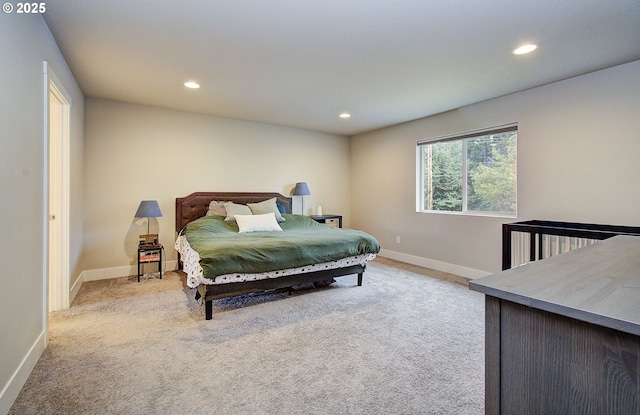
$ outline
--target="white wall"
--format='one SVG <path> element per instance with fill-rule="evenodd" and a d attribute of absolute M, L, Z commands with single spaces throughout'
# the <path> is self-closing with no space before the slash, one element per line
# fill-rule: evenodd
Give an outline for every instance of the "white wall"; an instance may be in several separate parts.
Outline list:
<path fill-rule="evenodd" d="M 72 98 L 70 171 L 72 176 L 70 187 L 70 212 L 73 220 L 70 224 L 70 279 L 75 280 L 80 274 L 80 259 L 82 243 L 82 198 L 83 96 L 43 19 L 37 15 L 21 15 L 0 13 L 0 103 L 0 186 L 2 210 L 0 224 L 4 237 L 0 257 L 3 268 L 0 279 L 0 414 L 7 412 L 45 346 L 46 325 L 44 303 L 44 285 L 46 272 L 45 245 L 46 228 L 45 193 L 44 87 L 42 62 L 46 60 Z"/>
<path fill-rule="evenodd" d="M 516 221 L 507 219 L 415 212 L 416 161 L 416 140 L 514 122 L 518 122 L 518 220 L 537 219 L 640 226 L 640 116 L 640 61 L 631 63 L 461 108 L 456 110 L 351 138 L 352 224 L 377 236 L 388 256 L 474 277 L 500 271 L 501 239 L 501 223 Z M 396 236 L 401 236 L 401 244 L 395 242 Z"/>
<path fill-rule="evenodd" d="M 158 199 L 163 215 L 158 221 L 152 220 L 152 232 L 158 230 L 169 260 L 175 259 L 175 199 L 197 191 L 253 191 L 276 192 L 288 195 L 297 181 L 307 181 L 312 194 L 304 198 L 306 210 L 321 203 L 324 213 L 344 214 L 347 225 L 350 215 L 349 155 L 349 138 L 342 136 L 257 123 L 226 119 L 98 99 L 86 98 L 85 187 L 84 266 L 88 276 L 109 277 L 131 275 L 135 259 L 138 234 L 146 233 L 146 225 L 136 227 L 133 215 L 142 199 Z"/>

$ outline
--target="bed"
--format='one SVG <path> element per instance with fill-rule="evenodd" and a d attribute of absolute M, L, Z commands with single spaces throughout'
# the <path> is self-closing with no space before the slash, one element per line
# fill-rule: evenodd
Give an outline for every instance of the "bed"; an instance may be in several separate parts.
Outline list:
<path fill-rule="evenodd" d="M 363 232 L 346 229 L 338 229 L 318 223 L 305 216 L 291 214 L 292 199 L 277 193 L 197 192 L 185 197 L 176 198 L 176 249 L 179 255 L 179 266 L 187 275 L 187 286 L 198 289 L 196 296 L 204 299 L 206 320 L 212 319 L 213 300 L 255 292 L 295 287 L 322 286 L 336 277 L 357 274 L 357 285 L 361 286 L 367 262 L 375 257 L 381 248 L 375 238 Z M 263 218 L 271 227 L 275 222 L 280 229 L 252 232 L 257 225 L 257 230 L 262 230 Z M 223 204 L 225 209 L 218 211 Z"/>

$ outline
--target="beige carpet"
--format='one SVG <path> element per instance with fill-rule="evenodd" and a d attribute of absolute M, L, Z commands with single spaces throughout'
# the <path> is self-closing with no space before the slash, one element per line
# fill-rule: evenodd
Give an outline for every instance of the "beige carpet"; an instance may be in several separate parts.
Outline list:
<path fill-rule="evenodd" d="M 380 259 L 369 264 L 362 287 L 356 287 L 356 276 L 341 277 L 329 288 L 297 292 L 292 295 L 282 292 L 248 295 L 214 302 L 214 320 L 204 321 L 203 306 L 193 299 L 194 290 L 185 288 L 181 274 L 169 271 L 162 280 L 150 279 L 138 283 L 132 278 L 85 283 L 70 309 L 50 315 L 50 342 L 9 414 L 478 414 L 484 413 L 484 296 L 458 284 L 427 277 L 430 271 Z"/>
<path fill-rule="evenodd" d="M 76 307 L 101 302 L 111 301 L 163 292 L 180 290 L 186 287 L 186 283 L 185 274 L 173 271 L 163 272 L 163 279 L 142 277 L 140 283 L 137 283 L 137 277 L 135 276 L 86 282 L 82 286 L 72 303 L 72 307 Z"/>

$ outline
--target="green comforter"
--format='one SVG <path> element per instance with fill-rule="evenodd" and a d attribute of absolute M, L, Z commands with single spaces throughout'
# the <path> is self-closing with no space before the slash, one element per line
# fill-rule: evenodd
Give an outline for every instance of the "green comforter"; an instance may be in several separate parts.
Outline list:
<path fill-rule="evenodd" d="M 235 273 L 258 273 L 299 267 L 331 261 L 362 254 L 379 252 L 380 246 L 375 238 L 364 232 L 353 230 L 335 228 L 318 223 L 306 216 L 285 214 L 286 221 L 279 224 L 284 231 L 267 232 L 239 233 L 236 222 L 225 222 L 222 216 L 206 216 L 189 223 L 186 228 L 185 235 L 189 244 L 199 255 L 204 278 L 212 279 L 219 275 Z"/>

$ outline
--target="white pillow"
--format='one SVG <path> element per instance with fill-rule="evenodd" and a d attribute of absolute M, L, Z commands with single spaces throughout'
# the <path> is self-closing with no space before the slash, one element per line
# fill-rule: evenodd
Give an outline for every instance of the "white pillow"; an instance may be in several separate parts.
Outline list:
<path fill-rule="evenodd" d="M 282 231 L 282 229 L 277 222 L 274 212 L 270 212 L 270 213 L 258 215 L 234 215 L 239 229 L 239 233 L 261 232 L 272 231 Z"/>

